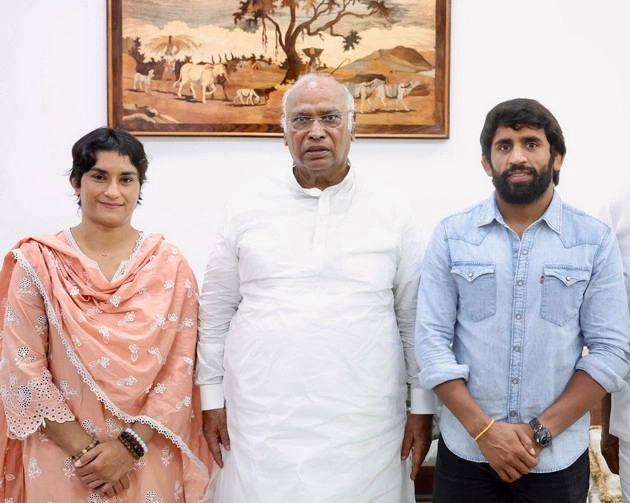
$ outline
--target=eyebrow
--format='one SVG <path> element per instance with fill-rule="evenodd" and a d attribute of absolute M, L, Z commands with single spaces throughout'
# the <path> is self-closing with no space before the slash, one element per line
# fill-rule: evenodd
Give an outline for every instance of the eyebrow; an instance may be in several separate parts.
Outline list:
<path fill-rule="evenodd" d="M 334 114 L 343 115 L 343 113 L 338 109 L 334 108 L 332 109 L 331 109 L 319 112 L 314 115 L 306 112 L 300 111 L 296 112 L 291 116 L 294 117 L 307 116 L 309 117 L 326 115 L 330 114 Z"/>
<path fill-rule="evenodd" d="M 518 143 L 528 143 L 533 141 L 540 142 L 544 140 L 543 136 L 537 135 L 529 135 L 518 139 Z M 510 144 L 514 144 L 515 140 L 512 138 L 505 138 L 501 137 L 496 139 L 493 143 L 493 145 Z"/>
<path fill-rule="evenodd" d="M 93 166 L 89 171 L 95 171 L 99 173 L 100 174 L 109 174 L 109 171 L 105 169 L 97 167 L 98 166 Z M 137 171 L 123 171 L 120 176 L 136 176 L 138 175 Z"/>

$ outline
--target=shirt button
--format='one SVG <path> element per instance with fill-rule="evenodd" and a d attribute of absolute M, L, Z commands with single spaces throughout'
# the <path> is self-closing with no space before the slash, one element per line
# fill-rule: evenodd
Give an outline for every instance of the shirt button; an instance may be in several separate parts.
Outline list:
<path fill-rule="evenodd" d="M 572 279 L 570 276 L 568 276 L 564 279 L 568 282 Z"/>
<path fill-rule="evenodd" d="M 516 352 L 520 352 L 520 346 L 515 346 L 514 345 L 513 350 Z"/>
<path fill-rule="evenodd" d="M 517 412 L 515 411 L 510 411 L 510 417 L 515 417 L 517 416 Z"/>
<path fill-rule="evenodd" d="M 518 384 L 519 380 L 517 378 L 513 378 L 515 379 L 512 379 L 512 383 L 514 384 Z"/>
<path fill-rule="evenodd" d="M 528 254 L 528 250 L 522 250 L 522 252 L 520 252 L 524 255 L 527 255 Z"/>
<path fill-rule="evenodd" d="M 521 314 L 517 314 L 516 317 L 517 320 L 521 320 L 522 319 L 522 315 Z"/>
<path fill-rule="evenodd" d="M 470 272 L 468 273 L 468 277 L 472 278 L 474 275 L 474 273 Z"/>
<path fill-rule="evenodd" d="M 518 286 L 522 286 L 524 284 L 523 280 L 519 280 L 517 283 Z"/>

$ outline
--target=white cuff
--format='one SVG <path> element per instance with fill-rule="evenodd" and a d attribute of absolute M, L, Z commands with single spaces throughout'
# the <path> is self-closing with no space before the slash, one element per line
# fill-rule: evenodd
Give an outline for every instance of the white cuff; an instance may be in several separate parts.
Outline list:
<path fill-rule="evenodd" d="M 411 407 L 410 414 L 436 414 L 438 410 L 437 397 L 432 390 L 428 390 L 418 387 L 411 387 Z"/>
<path fill-rule="evenodd" d="M 223 408 L 225 405 L 224 401 L 223 386 L 221 382 L 217 384 L 205 384 L 200 386 L 201 409 L 206 410 Z"/>

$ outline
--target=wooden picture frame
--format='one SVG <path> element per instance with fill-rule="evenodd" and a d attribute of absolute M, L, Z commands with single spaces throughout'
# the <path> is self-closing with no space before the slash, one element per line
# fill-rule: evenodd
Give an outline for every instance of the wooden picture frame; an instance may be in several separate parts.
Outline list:
<path fill-rule="evenodd" d="M 311 71 L 330 73 L 355 95 L 357 137 L 416 138 L 449 138 L 450 0 L 341 0 L 332 4 L 327 0 L 191 0 L 183 3 L 178 0 L 108 0 L 108 124 L 113 127 L 122 127 L 137 135 L 236 136 L 282 136 L 280 124 L 283 93 L 299 75 Z"/>

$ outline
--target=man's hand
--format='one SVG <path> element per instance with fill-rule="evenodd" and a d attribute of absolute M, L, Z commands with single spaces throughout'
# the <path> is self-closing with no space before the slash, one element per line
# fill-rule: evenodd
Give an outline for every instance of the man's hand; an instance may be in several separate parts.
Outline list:
<path fill-rule="evenodd" d="M 600 445 L 602 454 L 611 472 L 615 474 L 619 474 L 619 438 L 609 433 L 607 425 L 602 426 Z"/>
<path fill-rule="evenodd" d="M 406 460 L 412 450 L 412 469 L 410 477 L 413 481 L 418 474 L 421 465 L 430 447 L 432 436 L 432 415 L 428 414 L 409 414 L 407 418 L 402 446 L 401 454 L 402 460 Z"/>
<path fill-rule="evenodd" d="M 204 436 L 215 461 L 220 468 L 223 468 L 223 464 L 220 445 L 223 445 L 226 450 L 230 451 L 230 441 L 227 427 L 225 407 L 220 409 L 215 409 L 205 410 L 202 412 L 203 418 L 203 428 Z"/>
<path fill-rule="evenodd" d="M 513 482 L 531 471 L 538 463 L 538 454 L 543 448 L 533 442 L 531 426 L 524 424 L 512 424 L 501 422 L 495 422 L 490 429 L 479 438 L 478 443 L 482 453 L 490 465 L 505 482 Z"/>

